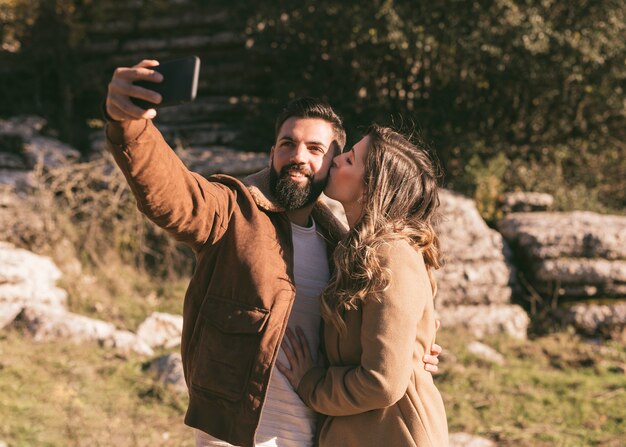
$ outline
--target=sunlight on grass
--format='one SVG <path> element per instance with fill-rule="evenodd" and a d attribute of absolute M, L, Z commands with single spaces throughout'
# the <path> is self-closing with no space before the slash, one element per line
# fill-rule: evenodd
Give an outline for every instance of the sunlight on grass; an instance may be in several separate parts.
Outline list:
<path fill-rule="evenodd" d="M 65 343 L 35 343 L 15 331 L 4 331 L 0 338 L 0 354 L 2 359 L 0 379 L 0 439 L 12 446 L 86 446 L 158 446 L 162 445 L 193 446 L 193 431 L 182 423 L 187 400 L 177 396 L 170 390 L 156 384 L 141 371 L 142 360 L 138 358 L 124 359 L 93 344 L 77 345 Z"/>
<path fill-rule="evenodd" d="M 485 341 L 504 355 L 507 361 L 505 366 L 492 365 L 466 352 L 465 344 L 473 338 L 453 331 L 446 333 L 445 327 L 440 337 L 440 343 L 455 356 L 457 361 L 443 364 L 442 373 L 435 380 L 444 397 L 451 432 L 464 431 L 481 435 L 498 441 L 503 445 L 528 446 L 573 446 L 592 445 L 615 446 L 622 445 L 626 413 L 626 375 L 615 365 L 623 365 L 626 360 L 626 346 L 594 345 L 568 334 L 555 334 L 530 341 L 515 341 L 503 336 L 491 338 Z"/>

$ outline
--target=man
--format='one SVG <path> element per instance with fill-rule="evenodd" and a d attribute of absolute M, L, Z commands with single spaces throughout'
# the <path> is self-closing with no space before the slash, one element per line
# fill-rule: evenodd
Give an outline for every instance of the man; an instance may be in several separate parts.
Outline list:
<path fill-rule="evenodd" d="M 195 271 L 185 297 L 181 351 L 190 400 L 185 422 L 197 430 L 197 444 L 209 446 L 312 446 L 315 432 L 315 414 L 304 405 L 281 373 L 273 369 L 276 359 L 283 354 L 279 350 L 287 326 L 300 328 L 314 347 L 319 345 L 321 320 L 318 299 L 330 276 L 330 254 L 346 230 L 318 198 L 323 189 L 333 157 L 345 146 L 345 133 L 340 119 L 328 104 L 305 98 L 291 102 L 277 120 L 275 145 L 271 149 L 269 167 L 241 182 L 229 176 L 215 175 L 208 179 L 187 170 L 151 122 L 157 111 L 139 109 L 128 98 L 135 97 L 156 103 L 160 101 L 158 93 L 133 85 L 136 80 L 162 81 L 161 75 L 151 69 L 159 62 L 147 60 L 131 68 L 117 68 L 109 85 L 106 102 L 108 147 L 128 181 L 141 212 L 194 250 L 197 260 Z M 426 356 L 428 370 L 435 371 L 440 348 L 434 346 L 434 357 Z"/>

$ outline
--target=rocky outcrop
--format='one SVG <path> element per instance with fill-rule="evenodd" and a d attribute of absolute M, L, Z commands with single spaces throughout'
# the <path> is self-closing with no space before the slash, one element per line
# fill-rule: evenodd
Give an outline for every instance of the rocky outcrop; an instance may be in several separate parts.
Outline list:
<path fill-rule="evenodd" d="M 444 328 L 458 326 L 465 329 L 476 338 L 482 338 L 489 335 L 503 333 L 518 339 L 525 339 L 530 320 L 527 314 L 520 306 L 511 304 L 494 304 L 490 305 L 462 305 L 443 307 L 437 307 L 437 313 L 438 317 L 441 321 Z"/>
<path fill-rule="evenodd" d="M 551 194 L 532 192 L 520 192 L 505 193 L 501 205 L 503 212 L 507 213 L 516 212 L 527 212 L 546 211 L 551 208 L 554 202 L 554 198 Z"/>
<path fill-rule="evenodd" d="M 80 153 L 73 148 L 57 139 L 43 135 L 42 131 L 46 125 L 46 119 L 34 116 L 19 116 L 6 120 L 0 120 L 0 185 L 9 185 L 19 190 L 27 189 L 35 186 L 35 180 L 32 171 L 35 166 L 40 166 L 45 169 L 57 167 L 79 159 Z"/>
<path fill-rule="evenodd" d="M 440 236 L 442 249 L 446 263 L 445 267 L 435 273 L 438 284 L 437 306 L 481 304 L 505 304 L 510 302 L 512 295 L 512 288 L 515 284 L 515 271 L 510 261 L 510 250 L 499 233 L 489 228 L 480 215 L 473 201 L 451 191 L 440 190 L 442 222 L 437 226 Z"/>
<path fill-rule="evenodd" d="M 436 299 L 437 311 L 444 327 L 453 326 L 463 326 L 476 337 L 480 338 L 490 334 L 504 332 L 516 338 L 525 338 L 529 320 L 523 309 L 511 303 L 513 291 L 516 286 L 515 271 L 510 259 L 510 250 L 500 234 L 494 230 L 490 229 L 480 215 L 473 201 L 453 192 L 442 190 L 440 196 L 443 220 L 438 226 L 442 249 L 446 263 L 442 269 L 435 272 L 438 288 Z"/>
<path fill-rule="evenodd" d="M 572 326 L 579 332 L 586 335 L 593 336 L 601 335 L 606 336 L 620 335 L 626 328 L 626 302 L 611 304 L 587 304 L 583 303 L 577 304 L 561 309 L 558 313 L 562 318 L 564 323 Z"/>
<path fill-rule="evenodd" d="M 626 298 L 626 216 L 616 216 L 604 215 L 588 212 L 570 212 L 566 213 L 516 213 L 505 217 L 497 226 L 516 251 L 529 281 L 540 294 L 547 296 L 557 296 L 567 299 L 610 298 Z"/>
<path fill-rule="evenodd" d="M 67 293 L 56 286 L 56 282 L 61 276 L 61 272 L 50 258 L 38 255 L 23 249 L 17 248 L 11 244 L 0 242 L 0 303 L 15 303 L 25 305 L 45 305 L 55 308 L 63 308 L 67 299 Z"/>
<path fill-rule="evenodd" d="M 17 248 L 11 244 L 0 242 L 0 329 L 10 325 L 27 331 L 36 342 L 48 342 L 61 339 L 79 343 L 93 341 L 114 349 L 119 353 L 126 354 L 133 352 L 142 355 L 153 355 L 152 348 L 141 338 L 131 332 L 119 330 L 113 325 L 104 321 L 90 318 L 66 311 L 67 292 L 55 285 L 62 273 L 50 258 L 38 255 L 23 249 Z"/>
<path fill-rule="evenodd" d="M 151 347 L 171 348 L 180 344 L 182 332 L 183 320 L 182 316 L 163 313 L 155 312 L 140 324 L 137 330 L 137 335 Z"/>

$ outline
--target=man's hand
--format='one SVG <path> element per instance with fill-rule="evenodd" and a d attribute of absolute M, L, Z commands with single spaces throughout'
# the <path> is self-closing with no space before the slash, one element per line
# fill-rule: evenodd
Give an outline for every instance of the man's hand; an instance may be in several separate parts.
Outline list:
<path fill-rule="evenodd" d="M 438 373 L 438 366 L 437 366 L 439 362 L 438 357 L 442 351 L 442 347 L 433 341 L 430 350 L 430 355 L 428 354 L 424 355 L 423 359 L 424 365 L 424 369 L 432 373 Z M 435 320 L 435 337 L 440 325 L 440 320 Z"/>
<path fill-rule="evenodd" d="M 134 85 L 133 82 L 139 80 L 144 80 L 158 83 L 162 82 L 163 78 L 161 74 L 151 69 L 151 67 L 159 66 L 159 62 L 155 60 L 145 60 L 130 68 L 124 67 L 120 67 L 116 69 L 108 86 L 108 91 L 106 99 L 106 111 L 110 118 L 117 121 L 121 121 L 143 119 L 153 119 L 156 115 L 156 110 L 152 108 L 144 110 L 132 103 L 130 97 L 142 99 L 157 104 L 161 102 L 161 95 L 156 92 Z"/>
<path fill-rule="evenodd" d="M 296 327 L 296 331 L 297 335 L 294 335 L 292 331 L 287 327 L 286 334 L 289 344 L 284 339 L 281 346 L 290 364 L 288 366 L 276 361 L 276 365 L 279 370 L 288 380 L 294 389 L 297 389 L 301 379 L 309 370 L 315 366 L 312 356 L 311 357 L 308 341 L 300 327 Z"/>

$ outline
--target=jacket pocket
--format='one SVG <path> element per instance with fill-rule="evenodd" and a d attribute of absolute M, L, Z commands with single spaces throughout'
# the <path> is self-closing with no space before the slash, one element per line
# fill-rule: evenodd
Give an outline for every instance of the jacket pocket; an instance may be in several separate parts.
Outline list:
<path fill-rule="evenodd" d="M 207 301 L 203 304 L 195 331 L 199 333 L 191 367 L 191 387 L 197 391 L 219 396 L 232 401 L 239 400 L 243 394 L 249 378 L 253 362 L 259 351 L 261 335 L 269 315 L 269 310 L 258 308 L 234 301 L 207 296 Z"/>

